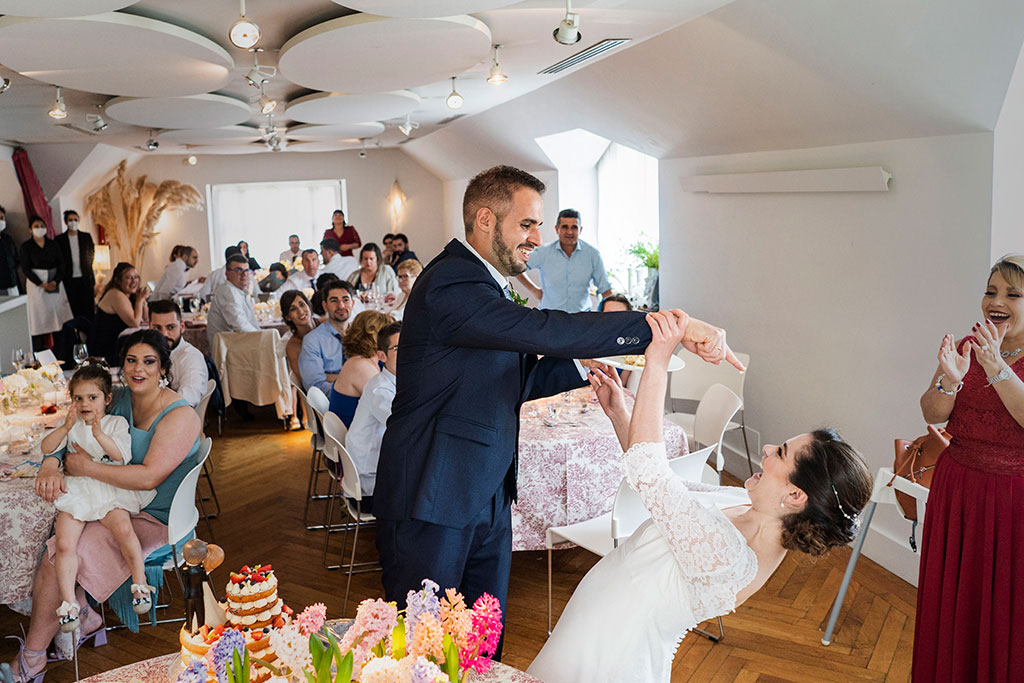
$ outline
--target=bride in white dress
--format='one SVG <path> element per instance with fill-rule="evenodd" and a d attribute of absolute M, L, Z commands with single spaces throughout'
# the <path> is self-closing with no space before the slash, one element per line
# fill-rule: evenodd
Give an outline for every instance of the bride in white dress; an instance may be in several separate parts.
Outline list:
<path fill-rule="evenodd" d="M 856 533 L 858 513 L 868 501 L 872 488 L 871 476 L 857 452 L 829 429 L 793 437 L 780 446 L 764 446 L 762 471 L 746 481 L 743 489 L 681 481 L 668 467 L 663 439 L 662 418 L 669 358 L 682 338 L 688 319 L 680 311 L 648 314 L 653 333 L 631 420 L 626 410 L 618 377 L 593 370 L 591 380 L 623 446 L 626 477 L 652 515 L 634 534 L 594 566 L 577 588 L 549 639 L 527 672 L 547 683 L 643 682 L 669 681 L 675 650 L 686 632 L 705 620 L 731 612 L 765 583 L 791 548 L 817 556 L 851 541 Z"/>

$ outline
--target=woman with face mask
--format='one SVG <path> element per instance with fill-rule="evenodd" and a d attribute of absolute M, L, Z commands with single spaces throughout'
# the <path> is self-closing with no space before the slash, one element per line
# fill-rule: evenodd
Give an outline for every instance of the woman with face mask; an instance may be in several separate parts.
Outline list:
<path fill-rule="evenodd" d="M 59 248 L 53 240 L 46 237 L 47 227 L 40 216 L 32 216 L 29 223 L 33 236 L 22 244 L 20 253 L 21 267 L 27 281 L 29 324 L 34 352 L 52 346 L 51 334 L 60 330 L 64 323 L 71 319 L 73 315 L 62 283 L 67 276 Z"/>
<path fill-rule="evenodd" d="M 19 263 L 16 245 L 13 239 L 6 230 L 6 210 L 0 205 L 0 296 L 17 296 L 19 293 L 17 271 Z"/>

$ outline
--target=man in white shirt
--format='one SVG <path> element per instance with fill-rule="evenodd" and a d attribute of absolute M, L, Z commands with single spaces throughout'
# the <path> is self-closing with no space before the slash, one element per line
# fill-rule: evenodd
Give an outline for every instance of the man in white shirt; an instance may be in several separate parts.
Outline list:
<path fill-rule="evenodd" d="M 355 257 L 349 256 L 342 256 L 340 253 L 340 246 L 336 239 L 330 238 L 321 242 L 321 253 L 323 260 L 323 272 L 329 272 L 334 274 L 342 280 L 347 280 L 350 275 L 361 267 L 359 262 Z"/>
<path fill-rule="evenodd" d="M 201 351 L 182 338 L 184 329 L 179 305 L 171 299 L 149 301 L 150 328 L 160 333 L 167 339 L 171 352 L 171 377 L 170 388 L 180 394 L 191 406 L 196 407 L 205 393 L 209 377 L 205 359 Z"/>
<path fill-rule="evenodd" d="M 207 333 L 211 350 L 213 349 L 215 336 L 221 332 L 254 332 L 260 329 L 252 302 L 248 295 L 251 278 L 251 272 L 248 267 L 248 259 L 239 252 L 228 257 L 225 267 L 226 282 L 217 287 L 213 295 L 213 301 L 209 309 Z"/>
<path fill-rule="evenodd" d="M 208 300 L 213 292 L 222 284 L 226 281 L 225 273 L 226 265 L 213 270 L 207 278 L 199 294 L 204 300 Z M 234 254 L 241 254 L 240 248 L 236 245 L 231 245 L 225 249 L 225 261 Z M 248 265 L 248 260 L 245 264 Z"/>
<path fill-rule="evenodd" d="M 372 502 L 381 443 L 391 411 L 391 405 L 396 392 L 396 379 L 397 353 L 402 323 L 398 321 L 383 327 L 377 334 L 378 358 L 386 365 L 381 372 L 367 381 L 346 437 L 345 445 L 357 468 L 362 492 L 361 511 L 372 512 Z"/>
<path fill-rule="evenodd" d="M 319 273 L 320 263 L 320 258 L 317 252 L 312 249 L 307 249 L 302 251 L 302 270 L 297 271 L 289 276 L 285 282 L 275 293 L 275 297 L 280 298 L 283 293 L 290 290 L 316 289 L 315 283 Z"/>
<path fill-rule="evenodd" d="M 300 239 L 298 235 L 294 234 L 289 236 L 289 249 L 280 254 L 279 261 L 286 264 L 290 268 L 295 258 L 300 254 Z"/>
<path fill-rule="evenodd" d="M 158 300 L 171 299 L 189 284 L 188 271 L 194 268 L 198 262 L 199 254 L 197 250 L 189 246 L 183 246 L 178 249 L 177 255 L 165 269 L 150 298 L 154 301 Z M 205 282 L 205 278 L 199 278 L 200 282 Z"/>

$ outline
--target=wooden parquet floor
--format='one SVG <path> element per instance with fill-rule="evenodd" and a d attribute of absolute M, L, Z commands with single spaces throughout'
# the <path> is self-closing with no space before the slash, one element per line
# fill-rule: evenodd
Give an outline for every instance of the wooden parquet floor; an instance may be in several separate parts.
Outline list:
<path fill-rule="evenodd" d="M 789 556 L 762 590 L 724 620 L 727 638 L 718 645 L 692 634 L 684 638 L 674 661 L 672 681 L 727 682 L 908 681 L 910 673 L 916 589 L 866 558 L 860 559 L 832 645 L 824 648 L 819 640 L 850 551 L 845 549 L 816 562 L 794 555 Z M 216 586 L 225 584 L 228 571 L 245 564 L 273 562 L 282 582 L 280 592 L 286 603 L 297 608 L 319 601 L 326 603 L 329 617 L 341 617 L 346 577 L 321 566 L 323 532 L 305 531 L 302 522 L 309 458 L 308 434 L 283 432 L 269 412 L 260 412 L 258 421 L 242 425 L 234 418 L 220 437 L 214 437 L 214 476 L 223 511 L 212 523 L 216 539 L 226 550 L 226 565 L 213 573 Z M 546 639 L 546 552 L 514 553 L 503 662 L 526 669 Z M 80 674 L 85 677 L 135 661 L 176 651 L 178 624 L 146 626 L 136 635 L 123 630 L 110 632 L 108 646 L 81 649 Z M 584 550 L 559 550 L 554 557 L 554 602 L 557 616 L 580 580 L 598 559 Z M 348 611 L 350 616 L 361 599 L 382 596 L 378 573 L 354 575 Z M 16 634 L 28 619 L 0 606 L 0 634 Z M 57 683 L 75 680 L 70 662 L 52 663 L 46 681 Z M 375 559 L 373 530 L 361 531 L 357 559 Z M 176 580 L 169 576 L 172 593 L 168 615 L 181 615 L 183 608 Z M 10 661 L 16 652 L 11 640 L 0 640 L 0 661 Z M 335 564 L 340 556 L 341 534 L 333 534 L 331 560 Z M 201 521 L 198 533 L 206 539 L 206 525 Z"/>

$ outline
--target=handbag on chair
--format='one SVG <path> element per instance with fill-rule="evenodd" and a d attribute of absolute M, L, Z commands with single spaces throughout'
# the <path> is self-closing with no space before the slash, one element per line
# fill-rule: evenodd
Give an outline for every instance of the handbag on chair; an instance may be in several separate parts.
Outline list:
<path fill-rule="evenodd" d="M 912 441 L 901 439 L 895 439 L 895 456 L 893 468 L 894 476 L 887 485 L 891 486 L 898 475 L 929 489 L 937 461 L 950 442 L 950 434 L 943 428 L 928 424 L 928 433 Z M 914 523 L 910 538 L 911 547 L 916 553 L 916 542 L 914 532 L 918 521 L 916 500 L 911 496 L 897 490 L 895 494 L 903 516 Z"/>

